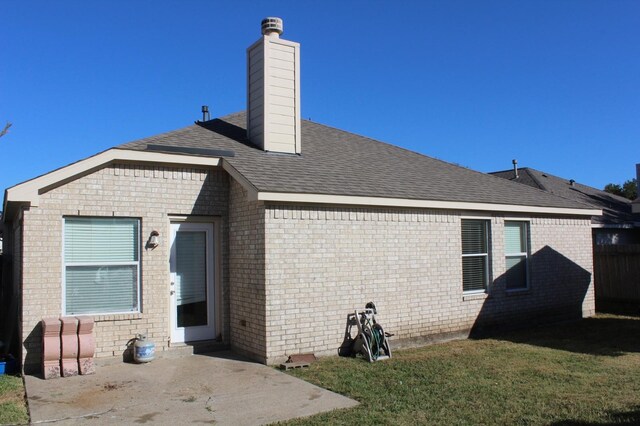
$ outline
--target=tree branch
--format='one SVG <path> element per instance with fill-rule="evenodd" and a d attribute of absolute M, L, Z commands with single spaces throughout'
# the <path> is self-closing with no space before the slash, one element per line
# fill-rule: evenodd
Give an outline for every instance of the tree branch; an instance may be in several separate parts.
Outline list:
<path fill-rule="evenodd" d="M 0 137 L 1 137 L 8 133 L 9 129 L 12 125 L 12 123 L 8 122 L 7 122 L 3 130 L 1 131 L 0 132 Z"/>

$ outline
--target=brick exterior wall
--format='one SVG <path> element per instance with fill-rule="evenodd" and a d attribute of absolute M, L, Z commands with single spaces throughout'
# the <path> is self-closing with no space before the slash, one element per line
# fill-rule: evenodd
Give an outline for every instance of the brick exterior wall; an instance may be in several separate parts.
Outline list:
<path fill-rule="evenodd" d="M 252 202 L 247 199 L 247 192 L 236 181 L 232 180 L 230 186 L 230 202 L 229 206 L 230 216 L 229 235 L 230 251 L 230 280 L 232 284 L 230 290 L 230 317 L 231 343 L 232 349 L 260 362 L 266 362 L 266 337 L 265 320 L 266 316 L 265 293 L 265 259 L 264 255 L 265 223 L 265 215 L 264 204 L 258 201 Z"/>
<path fill-rule="evenodd" d="M 585 219 L 530 218 L 530 289 L 523 292 L 506 292 L 504 284 L 505 265 L 503 235 L 504 217 L 491 216 L 491 283 L 488 294 L 464 295 L 462 289 L 461 246 L 461 213 L 421 210 L 312 208 L 270 204 L 266 209 L 266 244 L 267 363 L 278 363 L 293 353 L 314 352 L 320 355 L 335 354 L 342 341 L 348 313 L 370 301 L 375 301 L 379 312 L 379 319 L 387 331 L 395 333 L 395 342 L 419 341 L 436 336 L 461 336 L 487 325 L 496 325 L 516 321 L 549 321 L 569 316 L 577 317 L 593 315 L 594 309 L 590 221 Z"/>
<path fill-rule="evenodd" d="M 155 342 L 157 351 L 168 350 L 169 332 L 169 282 L 170 216 L 207 216 L 218 222 L 220 233 L 216 238 L 221 238 L 222 280 L 221 286 L 222 300 L 217 301 L 216 308 L 221 310 L 224 325 L 229 324 L 228 260 L 228 217 L 229 179 L 225 171 L 209 169 L 194 169 L 124 164 L 113 164 L 40 195 L 40 205 L 24 212 L 23 231 L 23 272 L 22 332 L 24 367 L 27 372 L 40 369 L 42 335 L 38 322 L 44 317 L 57 317 L 63 313 L 62 299 L 63 255 L 63 217 L 69 216 L 139 217 L 141 232 L 141 314 L 129 314 L 95 316 L 96 357 L 123 356 L 127 342 L 137 333 L 146 332 L 149 338 Z M 154 250 L 145 250 L 145 244 L 152 230 L 160 231 L 161 244 Z M 218 326 L 218 331 L 227 342 L 230 329 Z"/>
<path fill-rule="evenodd" d="M 504 216 L 482 215 L 491 221 L 490 245 L 491 284 L 486 294 L 464 295 L 462 289 L 461 246 L 461 218 L 479 215 L 457 211 L 380 208 L 342 208 L 327 206 L 297 206 L 250 201 L 245 190 L 222 170 L 157 167 L 115 164 L 91 173 L 40 195 L 40 205 L 25 211 L 21 237 L 16 233 L 16 242 L 23 241 L 22 273 L 24 366 L 27 372 L 39 369 L 42 349 L 39 322 L 43 317 L 62 315 L 63 221 L 64 216 L 106 216 L 135 217 L 141 220 L 141 248 L 153 229 L 161 232 L 161 245 L 155 250 L 141 250 L 141 314 L 95 316 L 97 357 L 123 356 L 127 341 L 137 333 L 145 331 L 161 351 L 169 349 L 169 234 L 171 216 L 209 216 L 219 228 L 222 299 L 215 305 L 223 320 L 218 330 L 234 350 L 261 362 L 274 364 L 295 353 L 313 352 L 319 355 L 336 354 L 344 335 L 347 314 L 373 300 L 377 305 L 382 326 L 394 334 L 393 345 L 427 341 L 435 337 L 464 336 L 488 326 L 593 315 L 594 308 L 590 219 L 535 217 L 522 217 L 530 223 L 529 290 L 520 292 L 505 291 Z"/>

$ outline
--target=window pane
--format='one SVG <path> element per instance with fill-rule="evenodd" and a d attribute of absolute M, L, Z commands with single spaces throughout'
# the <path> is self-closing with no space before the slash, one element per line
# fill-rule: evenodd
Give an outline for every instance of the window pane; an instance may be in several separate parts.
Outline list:
<path fill-rule="evenodd" d="M 67 218 L 65 222 L 65 263 L 129 262 L 138 260 L 138 220 L 134 219 L 110 218 Z"/>
<path fill-rule="evenodd" d="M 484 220 L 462 219 L 462 248 L 463 290 L 467 291 L 482 290 L 486 288 L 488 283 L 488 220 Z"/>
<path fill-rule="evenodd" d="M 463 279 L 463 291 L 483 290 L 486 287 L 487 271 L 487 256 L 481 256 L 475 257 L 462 257 Z"/>
<path fill-rule="evenodd" d="M 528 234 L 526 222 L 516 221 L 505 221 L 505 243 L 506 289 L 523 289 L 527 288 L 527 261 L 528 251 L 527 244 Z"/>
<path fill-rule="evenodd" d="M 462 220 L 462 254 L 478 254 L 480 253 L 487 254 L 487 226 L 485 220 Z"/>
<path fill-rule="evenodd" d="M 180 305 L 204 301 L 206 300 L 206 232 L 189 232 L 181 231 L 176 233 L 175 241 L 176 247 L 176 280 L 175 284 L 177 300 L 177 304 Z"/>
<path fill-rule="evenodd" d="M 526 276 L 526 256 L 522 255 L 523 256 L 506 256 L 506 289 L 522 289 L 527 287 Z"/>
<path fill-rule="evenodd" d="M 509 254 L 514 253 L 519 253 L 526 252 L 526 243 L 525 222 L 505 222 L 505 253 Z"/>
<path fill-rule="evenodd" d="M 65 219 L 64 255 L 65 267 L 65 314 L 94 314 L 101 313 L 138 312 L 139 288 L 138 266 L 139 256 L 139 223 L 138 219 L 120 218 L 88 218 L 74 217 Z"/>
<path fill-rule="evenodd" d="M 125 265 L 123 266 L 67 266 L 66 271 L 66 314 L 101 313 L 126 312 L 137 311 L 137 265 Z"/>

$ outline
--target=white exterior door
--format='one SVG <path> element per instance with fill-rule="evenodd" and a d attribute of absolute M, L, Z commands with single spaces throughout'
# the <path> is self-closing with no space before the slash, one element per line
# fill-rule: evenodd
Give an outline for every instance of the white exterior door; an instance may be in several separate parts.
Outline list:
<path fill-rule="evenodd" d="M 213 339 L 215 335 L 214 306 L 214 229 L 213 224 L 201 223 L 171 223 L 171 230 L 170 275 L 171 283 L 170 289 L 171 307 L 171 343 L 177 343 Z"/>

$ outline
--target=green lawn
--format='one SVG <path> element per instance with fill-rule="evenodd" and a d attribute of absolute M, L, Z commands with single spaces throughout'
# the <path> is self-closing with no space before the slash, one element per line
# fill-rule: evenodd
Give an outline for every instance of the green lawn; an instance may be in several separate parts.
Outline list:
<path fill-rule="evenodd" d="M 640 317 L 600 315 L 579 322 L 515 332 L 481 340 L 465 340 L 433 345 L 419 349 L 396 351 L 392 359 L 371 364 L 360 359 L 331 357 L 322 359 L 307 369 L 291 370 L 291 374 L 318 385 L 358 400 L 362 404 L 355 408 L 320 415 L 286 424 L 496 424 L 565 425 L 640 424 Z"/>
<path fill-rule="evenodd" d="M 21 378 L 7 375 L 0 375 L 0 425 L 5 425 L 24 424 L 28 423 L 28 416 L 24 399 L 24 386 Z"/>

